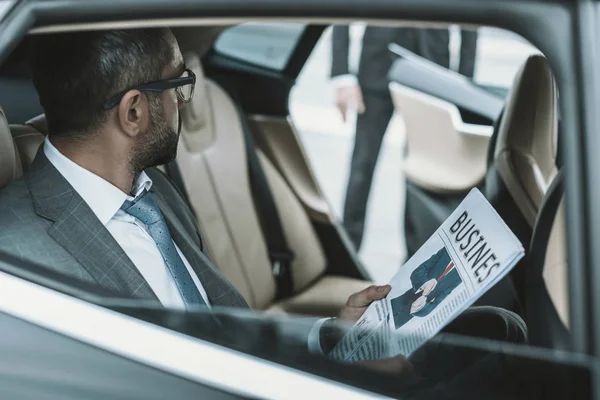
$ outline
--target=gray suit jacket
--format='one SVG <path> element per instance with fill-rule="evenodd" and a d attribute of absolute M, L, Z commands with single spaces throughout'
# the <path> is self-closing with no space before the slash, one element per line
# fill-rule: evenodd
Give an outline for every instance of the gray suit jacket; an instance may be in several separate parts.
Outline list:
<path fill-rule="evenodd" d="M 0 193 L 0 252 L 5 252 L 84 282 L 92 283 L 126 297 L 150 300 L 160 304 L 156 296 L 133 263 L 86 203 L 49 161 L 40 149 L 31 167 L 23 178 L 12 183 Z M 202 243 L 191 211 L 178 192 L 164 175 L 155 169 L 147 171 L 154 183 L 150 192 L 163 214 L 174 241 L 188 260 L 200 279 L 213 306 L 236 307 L 248 308 L 243 298 L 212 264 L 202 250 Z"/>

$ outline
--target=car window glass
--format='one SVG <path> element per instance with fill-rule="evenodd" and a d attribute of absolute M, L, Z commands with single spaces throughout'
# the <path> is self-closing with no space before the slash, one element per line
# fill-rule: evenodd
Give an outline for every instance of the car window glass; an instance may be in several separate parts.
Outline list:
<path fill-rule="evenodd" d="M 432 339 L 406 358 L 399 356 L 390 359 L 361 363 L 342 363 L 322 354 L 309 351 L 305 344 L 305 333 L 311 329 L 316 319 L 290 316 L 265 318 L 258 313 L 217 311 L 210 316 L 201 314 L 195 317 L 157 310 L 120 309 L 127 314 L 196 337 L 272 362 L 360 389 L 394 398 L 495 398 L 499 399 L 568 398 L 576 394 L 580 399 L 592 399 L 593 372 L 598 366 L 596 360 L 580 355 L 564 353 L 560 357 L 551 349 L 536 349 L 526 345 L 475 337 L 452 334 L 448 330 Z M 369 342 L 378 343 L 407 339 L 405 335 L 384 333 L 379 330 L 365 332 Z M 493 324 L 486 328 L 492 337 L 499 332 L 497 325 Z"/>
<path fill-rule="evenodd" d="M 341 218 L 366 267 L 378 282 L 386 282 L 410 255 L 414 253 L 466 194 L 471 186 L 447 188 L 437 184 L 423 187 L 420 178 L 424 177 L 428 182 L 442 171 L 457 171 L 457 175 L 441 181 L 457 182 L 464 179 L 482 182 L 487 160 L 488 138 L 492 134 L 494 121 L 505 100 L 517 72 L 530 55 L 541 52 L 520 36 L 508 31 L 484 26 L 476 29 L 449 26 L 445 32 L 414 27 L 370 26 L 358 21 L 348 27 L 348 43 L 334 42 L 334 30 L 342 27 L 327 28 L 303 68 L 290 95 L 290 115 L 304 145 L 316 177 L 335 214 Z M 453 132 L 461 138 L 452 125 L 453 115 L 483 136 L 464 135 L 464 146 L 475 167 L 459 171 L 453 164 L 436 156 L 434 144 L 439 144 Z M 398 105 L 390 95 L 389 78 L 393 81 L 427 96 L 427 101 L 441 99 L 445 104 L 443 109 L 428 109 L 424 103 L 409 102 L 410 108 Z M 344 120 L 338 106 L 337 90 L 356 77 L 362 91 L 365 113 L 358 114 L 356 104 L 350 104 Z M 460 86 L 482 88 L 484 98 L 494 104 L 490 108 L 478 109 L 485 101 L 443 86 L 445 80 L 453 80 L 457 72 L 467 77 Z M 390 44 L 398 45 L 418 56 L 414 69 L 407 65 L 394 66 L 394 60 L 398 58 Z M 424 188 L 426 200 L 430 200 L 428 193 L 441 196 L 422 205 L 421 193 L 411 196 L 414 186 Z M 428 60 L 437 60 L 434 70 L 453 71 L 448 75 L 442 73 L 422 74 L 432 63 Z M 405 178 L 413 169 L 423 173 L 413 179 Z M 428 215 L 424 218 L 412 217 L 423 213 Z M 431 117 L 434 110 L 439 111 L 436 118 Z M 478 177 L 468 175 L 478 170 Z"/>
<path fill-rule="evenodd" d="M 278 70 L 284 69 L 297 43 L 305 28 L 305 24 L 295 23 L 246 23 L 228 29 L 222 33 L 215 43 L 214 47 L 217 52 L 223 55 L 253 64 L 271 69 Z"/>
<path fill-rule="evenodd" d="M 318 240 L 317 247 L 322 246 L 328 263 L 339 262 L 340 251 L 347 260 L 314 279 L 331 283 L 315 289 L 311 280 L 293 299 L 280 297 L 275 293 L 253 311 L 244 308 L 244 299 L 235 291 L 235 280 L 231 285 L 216 273 L 220 269 L 226 275 L 225 268 L 208 266 L 202 252 L 210 253 L 213 244 L 231 233 L 232 228 L 228 225 L 209 233 L 201 230 L 206 248 L 202 248 L 193 215 L 165 176 L 157 171 L 148 171 L 154 181 L 152 191 L 168 213 L 167 218 L 175 222 L 174 233 L 191 239 L 172 239 L 183 248 L 170 247 L 172 257 L 179 249 L 190 264 L 189 273 L 197 273 L 200 284 L 209 290 L 213 308 L 196 313 L 163 308 L 149 285 L 145 285 L 133 265 L 127 265 L 125 255 L 116 255 L 110 268 L 101 268 L 83 257 L 104 252 L 113 257 L 104 246 L 94 246 L 96 238 L 104 233 L 104 240 L 114 246 L 110 234 L 104 231 L 86 206 L 67 210 L 62 216 L 68 217 L 82 211 L 88 213 L 85 220 L 88 224 L 82 229 L 82 220 L 71 219 L 72 226 L 53 225 L 55 230 L 62 229 L 62 235 L 72 235 L 70 240 L 57 244 L 54 238 L 45 236 L 31 242 L 14 240 L 16 236 L 11 232 L 0 240 L 0 281 L 8 274 L 101 306 L 125 316 L 131 324 L 164 328 L 184 334 L 176 340 L 212 343 L 231 350 L 248 354 L 265 363 L 275 363 L 305 374 L 315 375 L 340 384 L 394 397 L 455 398 L 566 398 L 577 395 L 582 400 L 591 396 L 590 372 L 595 370 L 597 362 L 557 347 L 538 349 L 528 344 L 527 330 L 520 317 L 499 308 L 484 308 L 485 320 L 459 318 L 415 352 L 398 359 L 352 364 L 333 361 L 328 350 L 324 355 L 310 346 L 314 326 L 327 326 L 322 340 L 339 339 L 344 332 L 343 327 L 332 328 L 326 324 L 338 322 L 318 318 L 306 309 L 323 311 L 322 317 L 336 317 L 352 292 L 336 291 L 347 282 L 359 283 L 361 289 L 369 285 L 368 277 L 378 283 L 387 283 L 409 255 L 409 248 L 420 247 L 419 240 L 428 237 L 465 194 L 474 187 L 482 188 L 486 170 L 485 160 L 495 117 L 503 107 L 509 83 L 526 57 L 535 52 L 520 39 L 482 28 L 476 49 L 477 61 L 469 74 L 474 80 L 459 78 L 469 88 L 478 87 L 477 97 L 464 97 L 431 84 L 435 82 L 443 83 L 436 73 L 420 75 L 418 80 L 401 73 L 406 71 L 421 72 L 429 68 L 425 65 L 399 62 L 386 46 L 382 52 L 385 59 L 391 58 L 389 65 L 377 72 L 384 77 L 384 86 L 363 90 L 363 96 L 384 96 L 387 100 L 387 120 L 376 118 L 368 123 L 374 125 L 385 122 L 376 146 L 383 146 L 381 173 L 373 185 L 379 196 L 370 206 L 374 213 L 366 229 L 366 247 L 355 253 L 360 246 L 349 243 L 347 236 L 354 235 L 351 226 L 341 227 L 334 219 L 327 221 L 328 234 L 319 236 L 311 230 L 321 229 L 315 219 L 309 216 L 306 231 Z M 352 152 L 369 144 L 352 145 L 352 140 L 360 136 L 352 130 L 358 115 L 347 115 L 347 121 L 342 122 L 333 97 L 338 88 L 330 81 L 331 33 L 327 31 L 308 62 L 291 97 L 291 114 L 299 136 L 308 151 L 311 164 L 326 193 L 337 192 L 339 196 L 334 207 L 341 216 L 347 169 Z M 251 23 L 228 29 L 215 41 L 214 50 L 221 55 L 273 70 L 284 70 L 305 28 L 303 24 Z M 18 200 L 29 196 L 29 189 L 20 181 L 9 188 L 15 196 L 0 197 L 10 200 L 12 223 L 16 233 L 24 234 L 22 220 L 42 221 L 32 229 L 43 228 L 25 236 L 45 235 L 50 222 L 37 214 L 45 211 L 29 209 L 30 201 Z M 188 130 L 208 131 L 219 140 L 221 132 L 232 133 L 236 124 L 221 125 L 225 119 L 235 121 L 235 113 L 228 114 L 226 119 L 216 112 L 195 127 L 183 117 L 186 139 L 190 137 Z M 411 156 L 419 155 L 418 150 L 435 148 L 445 150 L 452 147 L 444 142 L 450 135 L 471 152 L 448 158 L 436 157 L 422 158 L 418 168 L 407 168 Z M 361 331 L 356 336 L 375 347 L 393 341 L 399 341 L 423 332 L 389 332 L 382 321 L 377 329 Z M 47 194 L 54 188 L 47 182 L 42 181 L 45 196 L 41 200 L 56 206 L 65 207 L 72 197 L 77 200 L 68 187 L 61 193 Z M 212 174 L 222 166 L 232 178 L 234 162 L 216 163 L 211 154 L 205 153 L 200 156 L 210 169 L 192 172 L 194 180 L 207 171 Z M 521 52 L 488 55 L 479 48 L 493 43 L 502 52 L 506 43 L 524 44 Z M 457 49 L 455 27 L 448 30 L 449 69 L 459 70 L 455 60 Z M 212 206 L 226 196 L 237 196 L 237 191 L 210 192 L 209 187 L 201 187 L 200 193 L 207 196 L 207 207 Z M 370 274 L 362 281 L 344 268 L 350 263 L 358 269 L 357 254 L 366 262 Z M 401 119 L 414 105 L 426 104 L 429 108 L 411 123 Z M 140 284 L 124 288 L 121 281 L 115 283 L 115 276 L 128 269 L 130 273 L 127 277 Z M 277 263 L 270 265 L 267 253 L 267 284 L 278 279 Z M 469 156 L 475 156 L 473 167 L 460 165 L 443 165 L 442 161 L 464 160 Z M 137 219 L 140 237 L 164 244 L 166 239 L 155 239 Z M 409 146 L 407 132 L 411 129 L 427 146 Z M 261 215 L 244 214 L 241 207 L 234 207 L 237 213 L 233 218 L 253 220 Z M 172 272 L 158 245 L 153 258 L 165 264 L 165 271 Z M 72 232 L 94 236 L 78 247 L 72 244 L 78 239 Z M 244 260 L 231 245 L 220 247 L 235 256 L 234 261 Z M 148 346 L 168 353 L 169 343 L 160 342 Z M 221 95 L 222 102 L 211 110 L 228 111 L 227 99 Z M 333 312 L 328 308 L 331 298 L 344 298 Z M 210 94 L 220 93 L 214 80 L 206 85 Z M 259 289 L 248 297 L 264 295 L 266 283 L 262 281 Z M 409 174 L 414 171 L 427 173 L 424 180 L 417 180 Z M 427 123 L 435 120 L 437 125 L 415 128 L 414 121 Z M 478 172 L 477 179 L 466 180 L 460 173 Z M 215 226 L 227 219 L 215 213 L 211 216 Z M 355 62 L 360 53 L 350 49 L 349 65 Z M 247 270 L 241 262 L 235 265 L 246 275 L 252 275 L 255 270 Z M 8 116 L 23 121 L 26 114 L 16 114 L 11 110 Z M 31 299 L 16 296 L 12 304 L 22 304 Z M 371 191 L 370 183 L 355 195 L 359 197 Z M 19 145 L 26 146 L 22 138 L 34 137 L 36 133 L 26 132 L 28 136 L 21 135 Z M 164 201 L 179 201 L 170 212 Z M 256 244 L 257 235 L 239 239 Z M 257 252 L 266 250 L 260 242 L 252 248 Z M 445 175 L 447 179 L 437 179 L 436 174 L 449 172 L 455 175 Z M 253 126 L 271 117 L 251 119 Z M 43 266 L 43 256 L 50 254 L 54 257 Z M 289 119 L 276 117 L 276 123 L 287 124 Z M 281 179 L 279 188 L 286 194 L 285 179 Z M 499 72 L 480 72 L 496 65 Z M 352 28 L 350 38 L 364 34 Z M 62 270 L 74 267 L 77 273 L 65 274 Z M 25 112 L 24 107 L 15 102 L 16 112 Z M 377 154 L 365 159 L 374 166 Z M 21 89 L 11 81 L 11 92 L 17 92 Z M 89 227 L 95 225 L 99 234 L 91 235 Z M 218 302 L 224 299 L 229 308 L 220 308 Z M 211 68 L 206 68 L 208 79 L 213 78 Z M 412 214 L 418 221 L 408 219 L 404 214 Z M 119 298 L 130 295 L 144 300 Z M 372 112 L 373 107 L 369 106 L 360 113 Z M 67 185 L 59 177 L 55 185 Z M 456 182 L 463 182 L 463 187 L 456 190 Z M 551 315 L 544 315 L 535 322 L 543 321 Z M 34 103 L 23 96 L 22 103 Z M 160 196 L 164 189 L 171 191 L 165 196 Z M 289 190 L 289 196 L 294 199 L 295 191 Z M 277 167 L 267 171 L 276 175 Z M 387 75 L 396 86 L 388 84 Z M 384 141 L 385 128 L 390 132 Z M 90 271 L 84 269 L 84 265 L 93 267 Z M 26 183 L 35 186 L 35 179 Z M 386 45 L 395 41 L 383 40 Z M 62 248 L 70 246 L 70 253 Z M 65 200 L 65 192 L 71 196 Z M 511 60 L 503 62 L 505 56 Z"/>
<path fill-rule="evenodd" d="M 479 27 L 478 36 L 474 81 L 479 84 L 507 89 L 511 87 L 516 73 L 525 60 L 532 54 L 541 54 L 538 49 L 521 36 L 505 30 L 491 27 Z M 460 37 L 460 29 L 453 27 L 452 34 L 451 50 L 454 63 L 459 63 L 461 42 Z M 453 65 L 453 69 L 457 69 L 457 65 Z"/>

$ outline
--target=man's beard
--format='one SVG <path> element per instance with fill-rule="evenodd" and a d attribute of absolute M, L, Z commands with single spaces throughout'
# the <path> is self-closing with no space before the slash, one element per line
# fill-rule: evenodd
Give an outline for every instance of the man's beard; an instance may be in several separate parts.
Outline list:
<path fill-rule="evenodd" d="M 131 159 L 131 169 L 135 176 L 139 175 L 142 171 L 148 168 L 167 164 L 175 159 L 177 154 L 177 148 L 181 127 L 181 115 L 179 119 L 178 131 L 176 132 L 170 127 L 165 117 L 164 112 L 159 101 L 153 99 L 150 101 L 149 114 L 149 122 L 147 130 L 141 133 L 137 147 Z"/>

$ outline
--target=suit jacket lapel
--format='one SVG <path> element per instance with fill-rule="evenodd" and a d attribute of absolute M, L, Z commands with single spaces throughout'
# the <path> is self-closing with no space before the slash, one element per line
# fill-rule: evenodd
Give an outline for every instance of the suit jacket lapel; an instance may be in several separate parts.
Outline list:
<path fill-rule="evenodd" d="M 184 227 L 179 220 L 163 197 L 157 192 L 152 189 L 150 191 L 156 203 L 159 207 L 164 217 L 170 233 L 174 241 L 185 256 L 196 273 L 206 292 L 212 306 L 237 307 L 247 308 L 248 306 L 244 299 L 230 283 L 212 265 L 211 261 L 201 252 L 199 247 L 186 232 Z"/>
<path fill-rule="evenodd" d="M 156 296 L 135 266 L 105 227 L 98 219 L 86 203 L 49 161 L 45 156 L 41 147 L 27 175 L 27 181 L 33 200 L 35 210 L 37 214 L 54 222 L 48 232 L 51 237 L 73 256 L 90 275 L 103 287 L 117 291 L 127 297 L 145 298 L 158 300 Z"/>

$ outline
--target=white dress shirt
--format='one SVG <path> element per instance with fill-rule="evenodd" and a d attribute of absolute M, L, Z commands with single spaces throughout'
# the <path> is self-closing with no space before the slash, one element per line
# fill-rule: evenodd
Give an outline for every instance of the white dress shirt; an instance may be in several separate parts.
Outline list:
<path fill-rule="evenodd" d="M 149 234 L 146 227 L 141 221 L 119 209 L 126 200 L 132 201 L 145 190 L 149 190 L 152 185 L 152 180 L 143 172 L 138 177 L 132 189 L 133 196 L 128 195 L 107 181 L 73 162 L 58 151 L 46 137 L 44 145 L 44 154 L 53 165 L 83 199 L 131 260 L 164 306 L 177 309 L 185 309 L 184 301 L 169 270 L 164 261 L 156 244 Z M 210 307 L 207 295 L 198 277 L 186 258 L 175 243 L 176 249 L 206 303 Z"/>

